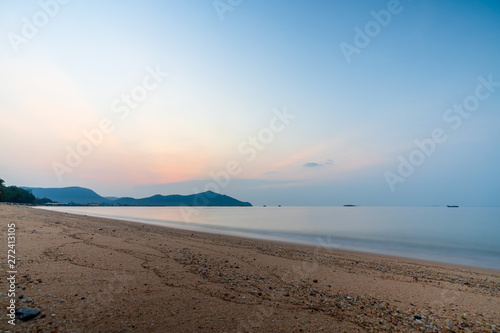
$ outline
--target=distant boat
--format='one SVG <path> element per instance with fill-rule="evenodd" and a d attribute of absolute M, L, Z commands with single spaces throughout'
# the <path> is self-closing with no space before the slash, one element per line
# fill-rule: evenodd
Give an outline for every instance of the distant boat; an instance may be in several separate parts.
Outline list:
<path fill-rule="evenodd" d="M 346 207 L 356 207 L 356 205 L 348 204 L 342 206 Z"/>
<path fill-rule="evenodd" d="M 447 205 L 448 208 L 457 208 L 460 206 L 456 205 Z"/>

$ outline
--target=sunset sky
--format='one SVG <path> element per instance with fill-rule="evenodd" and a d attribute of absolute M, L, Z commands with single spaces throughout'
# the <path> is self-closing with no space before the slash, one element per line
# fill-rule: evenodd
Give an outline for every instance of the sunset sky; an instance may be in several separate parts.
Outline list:
<path fill-rule="evenodd" d="M 81 186 L 91 188 L 101 195 L 142 197 L 157 194 L 189 194 L 209 189 L 260 205 L 344 205 L 434 205 L 499 206 L 500 198 L 500 2 L 455 0 L 353 1 L 254 0 L 154 1 L 28 1 L 0 0 L 0 176 L 9 185 L 40 187 Z"/>

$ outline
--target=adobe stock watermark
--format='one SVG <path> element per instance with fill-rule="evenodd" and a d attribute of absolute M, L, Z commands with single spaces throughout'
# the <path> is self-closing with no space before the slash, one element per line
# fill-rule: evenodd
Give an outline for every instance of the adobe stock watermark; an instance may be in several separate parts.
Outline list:
<path fill-rule="evenodd" d="M 233 12 L 235 8 L 239 6 L 243 1 L 244 0 L 213 0 L 212 4 L 216 12 L 219 17 L 220 21 L 224 21 L 226 13 L 229 12 Z"/>
<path fill-rule="evenodd" d="M 39 0 L 40 10 L 36 11 L 30 18 L 24 16 L 21 18 L 22 24 L 20 31 L 20 33 L 8 32 L 7 37 L 15 53 L 19 53 L 20 46 L 28 44 L 31 40 L 37 36 L 41 29 L 47 26 L 51 20 L 59 14 L 62 5 L 64 5 L 70 2 L 70 0 Z"/>
<path fill-rule="evenodd" d="M 348 64 L 351 63 L 353 54 L 360 54 L 361 50 L 367 47 L 373 39 L 380 35 L 382 29 L 387 27 L 391 22 L 394 15 L 398 15 L 404 10 L 399 0 L 389 0 L 387 3 L 386 9 L 382 9 L 378 11 L 371 10 L 370 13 L 373 19 L 369 21 L 365 24 L 363 29 L 357 26 L 353 27 L 355 33 L 352 44 L 345 42 L 341 42 L 339 46 Z"/>
<path fill-rule="evenodd" d="M 320 256 L 320 251 L 325 251 L 329 252 L 335 249 L 340 249 L 342 244 L 332 238 L 331 235 L 327 235 L 325 238 L 318 236 L 316 239 L 317 244 L 313 252 L 314 259 L 312 262 L 302 261 L 301 265 L 293 266 L 292 271 L 301 278 L 306 276 L 311 273 L 315 272 L 319 266 L 316 259 Z"/>
<path fill-rule="evenodd" d="M 244 163 L 252 163 L 257 157 L 259 152 L 263 151 L 267 147 L 275 140 L 276 136 L 287 128 L 297 116 L 288 112 L 286 108 L 281 109 L 283 110 L 273 109 L 273 115 L 269 120 L 267 126 L 262 128 L 253 135 L 249 136 L 237 145 L 236 151 L 241 158 L 229 160 L 221 170 L 209 172 L 209 177 L 213 180 L 206 183 L 201 191 L 197 188 L 193 188 L 194 193 L 201 193 L 193 199 L 193 207 L 179 207 L 185 221 L 189 223 L 191 215 L 199 213 L 197 206 L 206 206 L 215 195 L 210 192 L 220 193 L 220 191 L 228 187 L 232 178 L 237 176 L 243 172 L 244 168 Z"/>
<path fill-rule="evenodd" d="M 318 270 L 319 266 L 318 262 L 321 255 L 319 251 L 325 251 L 330 252 L 341 247 L 340 243 L 333 241 L 330 235 L 323 238 L 319 236 L 316 238 L 317 244 L 314 249 L 311 262 L 304 260 L 288 269 L 284 273 L 279 279 L 282 283 L 287 284 L 292 286 L 295 285 L 293 278 L 301 280 L 308 277 L 313 273 Z M 263 303 L 256 308 L 254 315 L 245 321 L 241 321 L 236 332 L 246 332 L 251 331 L 257 327 L 261 327 L 270 319 L 275 315 L 275 309 L 272 307 L 270 308 Z M 282 289 L 273 288 L 267 296 L 273 303 L 281 298 Z"/>
<path fill-rule="evenodd" d="M 427 158 L 434 154 L 438 145 L 446 142 L 448 138 L 447 131 L 440 127 L 432 129 L 430 137 L 420 140 L 414 140 L 416 147 L 406 157 L 402 155 L 398 155 L 399 164 L 397 168 L 397 173 L 386 171 L 384 174 L 385 179 L 391 191 L 395 192 L 397 183 L 404 183 L 408 178 L 414 174 L 415 170 L 425 162 Z M 486 78 L 482 76 L 478 77 L 479 84 L 475 87 L 474 92 L 467 96 L 461 103 L 452 105 L 454 106 L 445 110 L 442 117 L 444 122 L 454 131 L 459 129 L 462 125 L 464 119 L 468 119 L 471 115 L 479 109 L 481 102 L 486 100 L 495 92 L 497 87 L 500 87 L 500 82 L 494 81 L 493 74 L 489 74 Z"/>
<path fill-rule="evenodd" d="M 81 130 L 83 138 L 74 145 L 69 145 L 65 146 L 66 154 L 63 161 L 52 161 L 52 168 L 54 173 L 60 182 L 63 182 L 63 177 L 66 173 L 70 173 L 82 163 L 85 157 L 89 156 L 93 152 L 94 148 L 103 143 L 105 136 L 113 132 L 115 125 L 111 119 L 107 118 L 102 118 L 94 128 Z M 123 94 L 111 103 L 111 111 L 119 115 L 121 120 L 127 119 L 133 109 L 135 109 L 148 97 L 149 93 L 158 88 L 169 74 L 163 71 L 157 64 L 154 70 L 151 66 L 146 67 L 146 73 L 143 78 L 141 84 L 136 85 L 128 92 Z"/>

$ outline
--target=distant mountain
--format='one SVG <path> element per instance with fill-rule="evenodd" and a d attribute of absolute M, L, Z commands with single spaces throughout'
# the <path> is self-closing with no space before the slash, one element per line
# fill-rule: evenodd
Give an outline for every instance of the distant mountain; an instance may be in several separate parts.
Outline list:
<path fill-rule="evenodd" d="M 26 188 L 31 190 L 33 194 L 37 198 L 48 198 L 55 202 L 62 203 L 89 204 L 110 204 L 112 201 L 101 196 L 92 190 L 86 188 L 78 187 L 66 187 L 64 188 Z"/>
<path fill-rule="evenodd" d="M 202 193 L 190 195 L 170 195 L 166 196 L 160 195 L 156 195 L 149 197 L 140 199 L 128 198 L 121 198 L 112 202 L 120 205 L 143 206 L 253 206 L 248 202 L 243 202 L 228 196 L 215 193 L 216 192 L 208 191 Z"/>
<path fill-rule="evenodd" d="M 32 188 L 24 187 L 30 190 L 38 198 L 48 198 L 56 202 L 63 204 L 75 204 L 84 205 L 89 204 L 112 205 L 143 206 L 253 206 L 248 202 L 243 202 L 228 196 L 219 194 L 211 191 L 190 195 L 155 195 L 150 197 L 138 199 L 127 197 L 112 200 L 112 197 L 102 197 L 90 189 L 79 187 L 51 188 Z"/>

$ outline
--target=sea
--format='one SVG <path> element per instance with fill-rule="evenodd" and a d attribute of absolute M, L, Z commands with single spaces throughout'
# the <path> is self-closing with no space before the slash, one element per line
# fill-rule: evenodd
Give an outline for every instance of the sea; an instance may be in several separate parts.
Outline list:
<path fill-rule="evenodd" d="M 59 207 L 42 207 L 48 210 L 131 221 L 189 230 L 309 245 L 319 248 L 341 249 L 421 259 L 500 270 L 500 207 L 303 207 L 107 207 L 103 206 L 93 207 L 61 206 Z"/>

